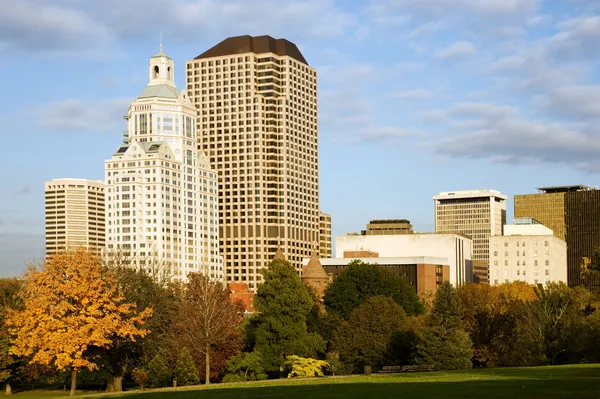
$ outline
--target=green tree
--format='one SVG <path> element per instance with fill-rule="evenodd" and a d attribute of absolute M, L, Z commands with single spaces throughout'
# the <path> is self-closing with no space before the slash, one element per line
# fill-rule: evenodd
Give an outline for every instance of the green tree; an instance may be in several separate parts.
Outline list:
<path fill-rule="evenodd" d="M 403 308 L 408 316 L 422 314 L 425 310 L 416 293 L 415 289 L 403 278 L 391 271 L 374 264 L 369 264 L 358 261 L 351 261 L 344 272 L 340 273 L 329 285 L 324 294 L 324 302 L 328 311 L 337 313 L 348 319 L 351 312 L 372 296 L 387 296 L 392 298 Z"/>
<path fill-rule="evenodd" d="M 286 356 L 295 355 L 314 357 L 325 349 L 324 340 L 317 334 L 307 332 L 306 319 L 313 305 L 311 297 L 307 288 L 301 281 L 298 274 L 288 261 L 275 258 L 266 268 L 261 271 L 264 283 L 259 286 L 255 299 L 255 307 L 258 312 L 254 330 L 255 342 L 255 349 L 262 354 L 264 367 L 267 372 L 273 375 L 282 373 Z"/>
<path fill-rule="evenodd" d="M 145 369 L 141 368 L 134 368 L 132 371 L 131 375 L 134 382 L 139 386 L 141 390 L 145 390 L 144 389 L 149 380 L 149 375 L 147 371 Z"/>
<path fill-rule="evenodd" d="M 227 382 L 250 381 L 267 379 L 267 376 L 262 365 L 262 358 L 260 354 L 256 352 L 245 352 L 232 357 L 227 362 L 227 373 L 222 381 Z"/>
<path fill-rule="evenodd" d="M 167 360 L 163 355 L 156 355 L 148 365 L 148 378 L 151 387 L 164 387 L 168 386 L 171 380 L 172 375 L 171 370 L 168 365 Z"/>
<path fill-rule="evenodd" d="M 181 352 L 175 366 L 175 377 L 177 381 L 177 386 L 195 385 L 199 383 L 199 379 L 198 372 L 195 365 L 194 361 L 188 348 L 184 347 Z"/>
<path fill-rule="evenodd" d="M 332 343 L 335 351 L 339 352 L 341 360 L 346 364 L 354 366 L 355 370 L 364 365 L 370 365 L 377 368 L 383 366 L 393 335 L 403 330 L 407 317 L 402 307 L 391 298 L 383 296 L 376 296 L 367 299 L 364 303 L 352 312 L 348 321 L 343 323 L 338 334 Z"/>
<path fill-rule="evenodd" d="M 471 368 L 473 355 L 472 342 L 468 334 L 462 326 L 463 308 L 455 288 L 446 281 L 437 290 L 431 311 L 428 316 L 422 342 L 418 347 L 420 357 L 419 362 L 426 365 L 432 365 L 439 369 L 447 370 Z"/>

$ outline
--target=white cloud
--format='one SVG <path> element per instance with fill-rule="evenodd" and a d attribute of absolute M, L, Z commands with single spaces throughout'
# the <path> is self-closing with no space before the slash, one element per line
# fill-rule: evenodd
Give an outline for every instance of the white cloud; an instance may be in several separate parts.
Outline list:
<path fill-rule="evenodd" d="M 109 132 L 118 129 L 123 124 L 122 120 L 122 116 L 127 114 L 128 106 L 132 99 L 119 98 L 115 99 L 107 100 L 97 102 L 87 101 L 80 99 L 73 99 L 61 100 L 45 104 L 33 110 L 31 114 L 35 117 L 37 124 L 42 128 L 57 132 Z"/>
<path fill-rule="evenodd" d="M 31 192 L 31 187 L 29 186 L 22 186 L 17 188 L 16 188 L 10 192 L 11 196 L 21 196 L 27 194 Z"/>
<path fill-rule="evenodd" d="M 431 91 L 423 89 L 415 89 L 406 91 L 391 93 L 388 96 L 389 98 L 403 100 L 425 100 L 429 99 L 433 97 L 433 93 Z"/>
<path fill-rule="evenodd" d="M 547 110 L 553 114 L 558 115 L 577 120 L 596 120 L 600 119 L 600 85 L 574 85 L 559 87 L 553 90 L 546 96 L 539 100 L 537 105 Z"/>
<path fill-rule="evenodd" d="M 435 54 L 436 57 L 445 60 L 450 60 L 464 57 L 478 53 L 476 47 L 473 43 L 466 41 L 459 41 L 449 45 L 449 46 L 443 49 L 437 51 Z"/>

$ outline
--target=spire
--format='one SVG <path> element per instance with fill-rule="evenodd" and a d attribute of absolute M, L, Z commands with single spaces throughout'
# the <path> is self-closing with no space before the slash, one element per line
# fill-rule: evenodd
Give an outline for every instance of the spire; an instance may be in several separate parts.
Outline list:
<path fill-rule="evenodd" d="M 160 44 L 159 49 L 160 47 L 160 52 L 163 52 L 162 36 L 162 31 L 160 31 L 160 38 L 159 42 Z"/>
<path fill-rule="evenodd" d="M 274 255 L 272 260 L 280 259 L 282 260 L 286 260 L 286 259 L 280 247 L 281 246 L 278 246 L 276 251 Z"/>
<path fill-rule="evenodd" d="M 302 274 L 302 278 L 305 279 L 309 278 L 312 279 L 324 279 L 329 280 L 329 276 L 326 272 L 321 263 L 315 246 L 313 246 L 313 251 L 310 259 L 307 265 L 303 269 Z"/>

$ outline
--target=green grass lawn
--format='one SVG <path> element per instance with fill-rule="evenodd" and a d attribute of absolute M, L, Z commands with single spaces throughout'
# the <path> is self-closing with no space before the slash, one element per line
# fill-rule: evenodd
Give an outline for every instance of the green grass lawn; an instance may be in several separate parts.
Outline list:
<path fill-rule="evenodd" d="M 527 398 L 554 399 L 600 398 L 600 365 L 575 365 L 564 366 L 525 368 L 486 369 L 462 371 L 362 376 L 334 377 L 315 379 L 291 380 L 282 380 L 229 384 L 214 384 L 208 387 L 201 386 L 154 390 L 142 392 L 136 391 L 110 396 L 131 399 L 220 399 L 224 398 L 239 399 L 270 398 L 341 398 L 345 399 L 388 398 L 396 397 L 404 399 L 423 398 L 465 399 L 470 398 L 500 398 L 523 399 Z M 16 399 L 27 398 L 46 398 L 51 396 L 46 395 L 34 396 L 35 392 L 15 394 Z M 100 397 L 109 395 L 93 395 L 88 397 Z"/>

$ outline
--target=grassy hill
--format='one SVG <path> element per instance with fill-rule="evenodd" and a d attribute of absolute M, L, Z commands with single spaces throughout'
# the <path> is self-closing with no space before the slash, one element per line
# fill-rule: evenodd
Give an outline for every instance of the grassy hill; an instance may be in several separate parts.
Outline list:
<path fill-rule="evenodd" d="M 292 380 L 282 380 L 229 384 L 214 384 L 208 387 L 200 386 L 129 392 L 122 394 L 108 394 L 87 396 L 91 398 L 122 397 L 129 399 L 218 399 L 291 398 L 295 397 L 316 399 L 323 398 L 357 399 L 399 397 L 403 399 L 424 398 L 464 399 L 469 398 L 511 398 L 515 399 L 538 398 L 550 399 L 557 398 L 600 398 L 600 364 L 545 367 L 492 369 L 482 369 L 462 371 L 364 376 L 331 377 L 316 379 Z M 17 399 L 23 398 L 50 397 L 47 392 L 37 397 L 34 391 L 15 395 Z"/>

